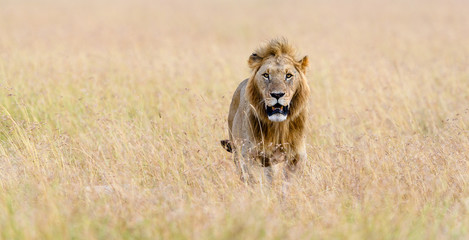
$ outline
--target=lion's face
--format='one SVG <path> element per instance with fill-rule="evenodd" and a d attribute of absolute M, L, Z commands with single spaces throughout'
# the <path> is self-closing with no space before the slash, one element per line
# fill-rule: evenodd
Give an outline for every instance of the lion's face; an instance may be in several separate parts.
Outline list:
<path fill-rule="evenodd" d="M 296 68 L 292 59 L 284 56 L 278 56 L 280 57 L 270 58 L 265 60 L 263 65 L 259 68 L 254 77 L 254 79 L 262 96 L 266 114 L 269 120 L 275 122 L 280 122 L 285 121 L 288 117 L 290 108 L 290 104 L 302 79 L 302 73 Z"/>
<path fill-rule="evenodd" d="M 308 97 L 310 92 L 305 75 L 308 64 L 308 59 L 306 55 L 301 60 L 296 60 L 295 53 L 295 49 L 284 39 L 275 39 L 258 49 L 249 57 L 248 62 L 249 67 L 254 71 L 248 82 L 246 88 L 246 96 L 253 109 L 258 120 L 265 122 L 283 122 L 286 120 L 295 120 L 300 114 L 305 112 Z"/>

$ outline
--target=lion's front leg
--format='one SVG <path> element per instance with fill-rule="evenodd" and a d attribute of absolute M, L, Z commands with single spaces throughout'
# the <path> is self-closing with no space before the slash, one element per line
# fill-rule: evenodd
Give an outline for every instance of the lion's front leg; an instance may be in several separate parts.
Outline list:
<path fill-rule="evenodd" d="M 268 166 L 264 167 L 264 173 L 267 181 L 267 185 L 270 187 L 271 187 L 273 180 L 273 170 L 272 166 Z"/>
<path fill-rule="evenodd" d="M 253 160 L 252 153 L 252 149 L 249 144 L 243 144 L 242 149 L 242 157 L 240 160 L 241 180 L 245 183 L 250 183 L 254 180 L 253 177 L 252 173 L 250 169 Z"/>
<path fill-rule="evenodd" d="M 283 174 L 284 180 L 282 186 L 282 192 L 284 196 L 285 197 L 288 192 L 288 190 L 290 183 L 290 178 L 297 170 L 299 166 L 298 163 L 303 162 L 306 160 L 307 156 L 306 152 L 304 151 L 298 153 L 292 158 L 287 160 L 287 161 L 283 170 Z"/>
<path fill-rule="evenodd" d="M 240 176 L 240 179 L 245 183 L 251 183 L 253 180 L 253 176 L 250 170 L 250 167 L 252 163 L 253 158 L 252 153 L 252 149 L 251 144 L 244 142 L 241 146 L 241 153 L 237 152 L 235 155 L 235 163 L 237 166 L 238 171 Z"/>

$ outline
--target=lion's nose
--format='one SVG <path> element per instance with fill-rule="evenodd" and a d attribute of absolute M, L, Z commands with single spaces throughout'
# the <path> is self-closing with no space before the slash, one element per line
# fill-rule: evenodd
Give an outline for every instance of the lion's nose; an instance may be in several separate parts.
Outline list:
<path fill-rule="evenodd" d="M 278 99 L 284 96 L 285 94 L 286 93 L 278 92 L 274 92 L 269 94 L 271 95 L 271 96 L 277 99 Z"/>

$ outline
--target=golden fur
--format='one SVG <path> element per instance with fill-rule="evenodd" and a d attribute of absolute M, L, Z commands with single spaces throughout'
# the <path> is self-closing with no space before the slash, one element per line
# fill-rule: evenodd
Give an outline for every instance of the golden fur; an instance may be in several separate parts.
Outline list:
<path fill-rule="evenodd" d="M 306 159 L 305 142 L 304 136 L 307 117 L 307 104 L 310 91 L 304 74 L 308 63 L 307 56 L 298 61 L 295 56 L 295 49 L 284 39 L 274 39 L 256 50 L 249 58 L 248 64 L 252 71 L 251 77 L 240 84 L 233 96 L 228 119 L 230 140 L 222 140 L 222 145 L 230 152 L 234 153 L 235 162 L 243 179 L 249 178 L 250 173 L 248 169 L 249 163 L 256 161 L 266 168 L 278 162 L 286 161 L 288 170 L 293 170 L 299 160 Z M 273 91 L 281 91 L 285 93 L 284 97 L 276 100 L 276 102 L 288 102 L 289 110 L 286 120 L 279 122 L 271 121 L 266 113 L 267 103 L 273 101 L 269 95 Z M 272 74 L 272 80 L 263 79 L 261 72 Z M 284 76 L 286 72 L 293 73 L 292 80 L 287 80 Z"/>

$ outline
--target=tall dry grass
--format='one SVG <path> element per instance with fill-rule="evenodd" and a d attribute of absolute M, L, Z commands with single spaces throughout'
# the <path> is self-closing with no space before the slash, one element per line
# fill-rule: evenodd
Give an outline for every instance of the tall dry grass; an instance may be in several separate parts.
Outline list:
<path fill-rule="evenodd" d="M 0 239 L 368 239 L 464 239 L 469 237 L 469 4 L 465 1 L 246 1 L 126 1 L 0 0 Z M 280 178 L 270 190 L 259 184 L 247 187 L 240 182 L 230 157 L 219 145 L 219 140 L 227 137 L 226 118 L 231 96 L 238 83 L 250 74 L 246 64 L 247 57 L 261 42 L 277 36 L 287 36 L 312 62 L 307 76 L 312 90 L 307 147 L 308 159 L 293 180 L 289 194 L 284 200 L 279 192 Z"/>

